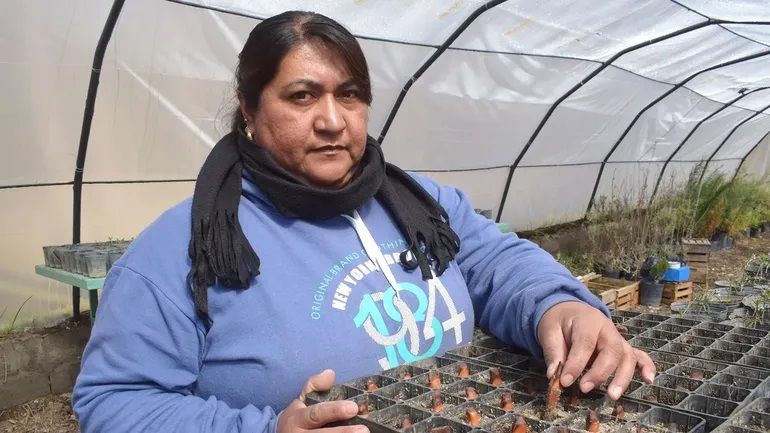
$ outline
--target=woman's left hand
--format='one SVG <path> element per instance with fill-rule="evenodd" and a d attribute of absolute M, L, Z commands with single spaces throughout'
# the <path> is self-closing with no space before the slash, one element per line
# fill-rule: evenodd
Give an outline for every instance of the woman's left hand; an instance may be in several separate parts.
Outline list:
<path fill-rule="evenodd" d="M 640 350 L 633 348 L 619 333 L 611 320 L 594 307 L 580 302 L 564 302 L 551 307 L 541 318 L 537 331 L 538 339 L 543 349 L 545 360 L 548 367 L 547 374 L 549 378 L 553 375 L 559 362 L 564 363 L 560 380 L 563 387 L 570 386 L 586 367 L 590 368 L 582 377 L 579 385 L 582 392 L 587 393 L 613 376 L 613 380 L 606 389 L 610 398 L 617 400 L 627 388 L 637 368 L 641 371 L 641 376 L 645 382 L 652 383 L 655 375 L 655 365 L 647 354 Z"/>

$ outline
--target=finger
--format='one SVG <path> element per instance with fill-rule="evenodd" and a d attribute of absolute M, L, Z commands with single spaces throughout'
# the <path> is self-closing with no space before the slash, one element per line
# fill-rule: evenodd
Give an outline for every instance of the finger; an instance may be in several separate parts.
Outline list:
<path fill-rule="evenodd" d="M 641 350 L 637 349 L 633 349 L 637 363 L 637 367 L 641 372 L 642 379 L 649 384 L 653 383 L 656 373 L 656 367 L 654 363 L 647 353 Z"/>
<path fill-rule="evenodd" d="M 316 429 L 332 422 L 350 419 L 358 413 L 358 405 L 352 401 L 345 400 L 343 401 L 336 401 L 319 403 L 297 411 L 297 427 L 305 429 Z"/>
<path fill-rule="evenodd" d="M 637 363 L 637 361 L 634 350 L 630 346 L 625 349 L 623 358 L 615 372 L 614 378 L 607 389 L 607 393 L 611 399 L 615 400 L 619 399 L 628 387 L 634 374 Z"/>
<path fill-rule="evenodd" d="M 609 342 L 596 349 L 597 355 L 590 368 L 584 375 L 581 380 L 580 387 L 581 391 L 585 393 L 589 392 L 599 384 L 603 383 L 618 367 L 619 363 L 623 362 L 624 358 L 632 356 L 630 345 L 626 353 L 626 342 L 618 335 L 607 337 L 600 337 L 600 339 L 607 339 Z M 631 368 L 631 375 L 633 375 L 634 362 Z"/>
<path fill-rule="evenodd" d="M 327 391 L 334 385 L 335 379 L 335 373 L 332 369 L 327 369 L 318 374 L 310 377 L 303 387 L 300 395 L 303 396 L 309 393 L 317 391 Z"/>
<path fill-rule="evenodd" d="M 564 387 L 570 386 L 585 368 L 590 358 L 593 354 L 596 348 L 598 333 L 594 330 L 587 328 L 585 322 L 574 321 L 570 338 L 571 344 L 560 380 Z"/>
<path fill-rule="evenodd" d="M 546 376 L 550 379 L 553 375 L 559 363 L 564 363 L 567 355 L 567 345 L 561 327 L 551 327 L 544 331 L 540 338 L 540 343 L 543 350 L 544 359 L 547 366 Z"/>

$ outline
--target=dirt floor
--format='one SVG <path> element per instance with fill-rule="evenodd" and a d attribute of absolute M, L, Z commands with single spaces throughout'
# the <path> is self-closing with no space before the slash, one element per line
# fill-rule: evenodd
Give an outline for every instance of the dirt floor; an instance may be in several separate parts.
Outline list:
<path fill-rule="evenodd" d="M 78 425 L 71 411 L 70 402 L 71 394 L 50 395 L 0 412 L 0 432 L 15 433 L 78 433 Z M 727 279 L 738 276 L 751 256 L 770 253 L 770 234 L 766 233 L 762 237 L 754 239 L 746 238 L 739 238 L 736 242 L 734 247 L 728 250 L 713 252 L 711 256 L 709 274 L 709 287 L 713 287 L 713 281 Z M 639 308 L 650 309 L 648 306 Z"/>

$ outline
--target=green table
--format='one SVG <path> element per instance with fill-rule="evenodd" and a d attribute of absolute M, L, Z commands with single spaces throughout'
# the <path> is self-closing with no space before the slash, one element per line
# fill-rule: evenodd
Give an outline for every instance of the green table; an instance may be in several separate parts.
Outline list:
<path fill-rule="evenodd" d="M 89 294 L 89 316 L 92 323 L 98 306 L 98 290 L 102 288 L 104 284 L 105 278 L 93 278 L 42 265 L 37 265 L 35 268 L 35 273 L 42 276 L 76 287 L 87 290 Z M 75 315 L 74 319 L 78 319 L 77 315 L 79 311 L 79 297 L 72 302 L 77 302 L 72 311 Z"/>

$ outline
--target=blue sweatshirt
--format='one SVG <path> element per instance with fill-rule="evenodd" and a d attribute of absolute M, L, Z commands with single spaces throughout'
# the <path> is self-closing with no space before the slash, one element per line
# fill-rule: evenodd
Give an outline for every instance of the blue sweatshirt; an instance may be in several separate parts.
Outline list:
<path fill-rule="evenodd" d="M 414 176 L 447 211 L 451 226 L 461 238 L 460 253 L 442 276 L 423 282 L 419 269 L 406 271 L 397 260 L 406 245 L 391 216 L 375 198 L 367 202 L 353 214 L 317 221 L 283 218 L 255 185 L 245 179 L 238 213 L 244 233 L 261 259 L 260 274 L 246 290 L 211 287 L 207 295 L 213 324 L 208 331 L 197 315 L 186 279 L 190 266 L 188 255 L 191 203 L 189 199 L 167 211 L 139 235 L 108 275 L 98 313 L 73 394 L 73 406 L 83 432 L 235 432 L 274 433 L 278 414 L 297 395 L 308 377 L 330 367 L 336 371 L 338 383 L 444 352 L 471 341 L 474 324 L 489 330 L 502 340 L 542 356 L 536 337 L 537 323 L 548 308 L 566 300 L 583 300 L 607 312 L 604 306 L 547 253 L 531 242 L 500 232 L 492 222 L 476 214 L 466 197 L 455 188 L 441 187 L 426 178 Z"/>

